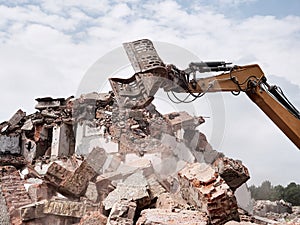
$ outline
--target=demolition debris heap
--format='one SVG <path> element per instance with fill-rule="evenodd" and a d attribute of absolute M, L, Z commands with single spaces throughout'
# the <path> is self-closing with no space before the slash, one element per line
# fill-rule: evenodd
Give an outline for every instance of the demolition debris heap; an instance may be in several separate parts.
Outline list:
<path fill-rule="evenodd" d="M 196 129 L 204 121 L 202 117 L 194 117 L 185 112 L 177 112 L 161 115 L 153 104 L 141 109 L 120 108 L 116 102 L 113 93 L 108 93 L 92 93 L 83 95 L 77 99 L 73 97 L 53 99 L 49 97 L 37 99 L 36 112 L 28 115 L 20 109 L 7 121 L 0 124 L 0 181 L 0 224 L 26 224 L 30 225 L 41 224 L 96 224 L 125 225 L 135 224 L 139 225 L 164 224 L 224 224 L 229 221 L 254 220 L 239 210 L 234 191 L 249 179 L 248 169 L 238 161 L 226 157 L 221 153 L 213 149 L 203 134 Z"/>

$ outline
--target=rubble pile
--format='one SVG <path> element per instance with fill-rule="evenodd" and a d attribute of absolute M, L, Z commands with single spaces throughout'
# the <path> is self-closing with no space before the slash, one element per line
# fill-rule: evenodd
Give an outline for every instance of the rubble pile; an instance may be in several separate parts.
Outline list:
<path fill-rule="evenodd" d="M 249 179 L 248 169 L 240 162 L 226 157 L 221 153 L 213 149 L 206 139 L 205 135 L 195 128 L 206 121 L 201 117 L 194 117 L 185 112 L 178 112 L 161 115 L 152 103 L 143 108 L 128 109 L 119 107 L 114 98 L 114 94 L 110 92 L 102 94 L 94 93 L 83 95 L 79 98 L 37 98 L 36 113 L 28 115 L 20 109 L 10 120 L 0 124 L 0 173 L 0 202 L 1 224 L 78 224 L 82 225 L 105 224 L 136 224 L 140 225 L 163 224 L 224 224 L 229 221 L 241 221 L 255 222 L 255 219 L 239 209 L 234 193 L 236 189 Z"/>
<path fill-rule="evenodd" d="M 282 223 L 289 222 L 289 224 L 299 224 L 300 222 L 300 207 L 298 206 L 293 206 L 289 203 L 284 201 L 284 200 L 275 201 L 265 200 L 256 200 L 255 203 L 253 211 L 254 216 L 261 218 L 261 217 L 266 218 L 269 220 L 274 221 L 274 223 Z"/>

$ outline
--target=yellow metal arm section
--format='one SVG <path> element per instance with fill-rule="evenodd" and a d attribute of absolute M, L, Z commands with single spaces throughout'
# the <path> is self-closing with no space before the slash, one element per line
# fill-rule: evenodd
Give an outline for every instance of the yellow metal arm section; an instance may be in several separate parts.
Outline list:
<path fill-rule="evenodd" d="M 242 66 L 237 67 L 230 72 L 220 74 L 220 75 L 197 79 L 197 83 L 195 88 L 192 86 L 195 85 L 191 82 L 189 85 L 189 91 L 195 93 L 211 92 L 230 91 L 239 91 L 241 89 L 246 91 L 249 79 L 254 80 L 258 82 L 264 78 L 264 74 L 260 67 L 256 64 L 252 65 Z M 239 87 L 234 81 L 234 80 L 240 84 L 240 88 Z"/>
<path fill-rule="evenodd" d="M 248 96 L 285 134 L 300 150 L 300 120 L 297 118 L 279 102 L 267 91 L 261 86 L 263 81 L 266 80 L 263 73 L 262 69 L 257 65 L 248 65 L 234 68 L 231 72 L 225 73 L 215 76 L 205 78 L 201 78 L 196 81 L 196 83 L 191 82 L 189 85 L 189 91 L 195 93 L 211 92 L 230 91 L 244 91 Z"/>

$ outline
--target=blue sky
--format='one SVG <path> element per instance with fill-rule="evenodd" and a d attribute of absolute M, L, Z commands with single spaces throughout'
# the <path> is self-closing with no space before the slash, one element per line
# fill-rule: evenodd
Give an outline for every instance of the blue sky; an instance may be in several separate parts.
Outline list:
<path fill-rule="evenodd" d="M 212 1 L 201 1 L 205 4 L 212 5 L 216 8 L 223 12 L 226 16 L 238 18 L 245 18 L 250 17 L 254 15 L 267 16 L 275 16 L 279 18 L 292 15 L 299 16 L 300 14 L 300 1 L 296 0 L 290 0 L 286 1 L 278 0 L 258 0 L 248 1 L 220 0 L 214 0 Z"/>
<path fill-rule="evenodd" d="M 144 38 L 174 44 L 190 51 L 202 60 L 225 60 L 241 65 L 258 63 L 271 81 L 282 82 L 288 96 L 299 108 L 300 90 L 300 78 L 298 70 L 300 55 L 300 1 L 294 0 L 285 1 L 273 0 L 228 0 L 194 1 L 157 0 L 147 1 L 128 0 L 112 1 L 107 0 L 63 1 L 58 0 L 26 1 L 19 0 L 14 3 L 0 0 L 0 78 L 2 86 L 0 90 L 0 121 L 8 120 L 19 107 L 29 113 L 34 112 L 35 98 L 44 96 L 65 97 L 75 94 L 86 71 L 102 56 L 126 42 Z M 232 157 L 242 159 L 253 174 L 252 183 L 259 183 L 265 179 L 269 179 L 274 183 L 287 183 L 293 179 L 299 183 L 300 153 L 260 110 L 244 95 L 237 98 L 224 94 L 226 113 L 226 133 L 220 150 Z M 209 139 L 213 140 L 209 133 L 214 120 L 210 119 L 201 129 L 207 133 Z M 209 109 L 206 110 L 203 102 L 199 101 L 197 106 L 202 113 L 209 113 Z M 241 126 L 246 130 L 255 130 L 250 137 L 239 131 Z M 104 75 L 99 70 L 99 86 Z M 284 176 L 279 173 L 283 170 L 292 171 Z"/>

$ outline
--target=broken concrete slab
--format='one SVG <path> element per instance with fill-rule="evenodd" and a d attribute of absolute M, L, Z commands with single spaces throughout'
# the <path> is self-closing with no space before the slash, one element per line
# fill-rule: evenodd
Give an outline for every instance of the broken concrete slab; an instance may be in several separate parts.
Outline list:
<path fill-rule="evenodd" d="M 250 179 L 250 176 L 247 168 L 239 161 L 231 159 L 226 157 L 221 157 L 223 158 L 219 158 L 215 161 L 214 166 L 215 166 L 217 171 L 220 175 L 223 178 L 233 191 L 234 191 L 249 179 Z"/>
<path fill-rule="evenodd" d="M 202 163 L 193 163 L 188 165 L 178 173 L 179 180 L 181 187 L 181 191 L 183 198 L 187 200 L 191 204 L 198 208 L 204 212 L 206 212 L 212 224 L 217 224 L 224 223 L 230 220 L 234 220 L 238 221 L 241 219 L 239 217 L 237 203 L 234 195 L 231 189 L 215 170 L 212 166 Z"/>
<path fill-rule="evenodd" d="M 238 187 L 234 193 L 236 197 L 238 206 L 242 209 L 246 211 L 248 213 L 252 215 L 253 214 L 254 200 L 251 195 L 251 193 L 247 185 L 247 183 L 243 183 L 239 188 Z"/>
<path fill-rule="evenodd" d="M 57 163 L 55 162 L 53 162 L 48 168 L 46 173 L 44 177 L 46 181 L 56 188 L 59 188 L 64 180 L 65 180 L 72 175 L 72 172 L 69 171 Z"/>
<path fill-rule="evenodd" d="M 20 142 L 20 135 L 18 134 L 14 134 L 10 135 L 0 135 L 0 154 L 19 154 L 21 153 Z"/>
<path fill-rule="evenodd" d="M 107 153 L 118 153 L 118 148 L 119 150 L 118 144 L 112 141 L 109 135 L 104 136 L 102 128 L 89 121 L 83 121 L 82 123 L 78 123 L 76 126 L 76 138 L 75 149 L 75 153 L 79 155 L 87 155 L 96 147 L 104 148 L 105 149 Z"/>
<path fill-rule="evenodd" d="M 96 184 L 93 182 L 89 182 L 85 195 L 86 198 L 87 196 L 87 200 L 88 198 L 91 202 L 95 203 L 98 202 L 99 198 L 99 194 L 98 193 Z"/>
<path fill-rule="evenodd" d="M 31 119 L 27 119 L 24 123 L 22 127 L 21 126 L 21 130 L 27 131 L 31 131 L 33 128 L 33 124 Z"/>
<path fill-rule="evenodd" d="M 53 157 L 66 156 L 71 155 L 74 153 L 75 145 L 75 138 L 73 132 L 73 127 L 64 123 L 60 125 L 54 125 L 52 133 L 51 155 Z"/>
<path fill-rule="evenodd" d="M 47 205 L 47 200 L 44 200 L 37 202 L 20 207 L 20 215 L 23 221 L 26 221 L 34 219 L 41 218 L 46 216 L 43 212 L 45 205 L 46 203 Z"/>
<path fill-rule="evenodd" d="M 141 171 L 140 171 L 133 174 L 124 180 L 123 183 L 118 183 L 116 188 L 114 191 L 110 192 L 106 198 L 103 202 L 104 207 L 105 205 L 105 210 L 111 209 L 114 204 L 120 200 L 123 199 L 136 201 L 138 208 L 142 208 L 150 204 L 151 200 L 149 195 L 148 190 L 149 189 L 147 180 L 146 180 Z"/>
<path fill-rule="evenodd" d="M 93 204 L 86 202 L 79 202 L 71 201 L 63 199 L 52 199 L 47 201 L 44 207 L 43 212 L 45 214 L 49 214 L 54 215 L 71 217 L 80 218 L 84 216 L 87 212 L 92 211 L 100 211 L 101 209 L 101 205 L 99 204 Z"/>
<path fill-rule="evenodd" d="M 127 162 L 120 165 L 117 170 L 118 171 L 126 176 L 126 174 L 134 173 L 135 171 L 139 170 L 143 171 L 143 175 L 146 177 L 149 176 L 154 173 L 154 169 L 150 160 L 146 158 L 142 157 L 143 158 L 137 158 L 136 160 L 132 160 L 132 161 L 127 160 Z"/>
<path fill-rule="evenodd" d="M 26 160 L 30 163 L 36 158 L 36 150 L 37 146 L 35 142 L 34 141 L 27 138 L 26 137 L 24 134 L 22 137 L 22 153 Z"/>
<path fill-rule="evenodd" d="M 107 155 L 107 158 L 104 165 L 103 164 L 102 171 L 103 173 L 107 173 L 116 171 L 118 169 L 122 162 L 122 156 L 118 153 L 114 154 L 111 154 Z"/>
<path fill-rule="evenodd" d="M 36 98 L 35 100 L 38 102 L 35 107 L 36 109 L 41 110 L 49 108 L 57 108 L 66 104 L 66 102 L 65 98 L 56 98 L 48 97 L 45 97 L 41 98 Z"/>
<path fill-rule="evenodd" d="M 102 173 L 103 169 L 103 167 L 107 159 L 107 154 L 105 150 L 104 149 L 99 147 L 95 147 L 89 154 L 87 157 L 86 162 L 87 160 L 88 165 L 92 167 L 98 174 Z"/>
<path fill-rule="evenodd" d="M 160 194 L 157 199 L 155 206 L 160 209 L 167 209 L 171 211 L 173 211 L 176 209 L 184 209 L 186 210 L 190 208 L 190 206 L 187 202 L 187 201 L 183 199 L 180 193 L 173 194 L 168 192 L 167 192 Z"/>
<path fill-rule="evenodd" d="M 152 174 L 146 178 L 149 186 L 149 192 L 151 200 L 156 199 L 162 194 L 166 192 L 166 190 L 161 184 L 157 176 L 158 175 Z"/>
<path fill-rule="evenodd" d="M 175 112 L 164 115 L 164 117 L 166 120 L 171 126 L 174 132 L 179 130 L 182 129 L 184 130 L 189 129 L 193 129 L 200 124 L 196 118 L 190 115 L 186 112 L 184 111 L 180 111 L 182 112 Z M 203 121 L 204 123 L 204 120 Z"/>
<path fill-rule="evenodd" d="M 9 126 L 8 130 L 13 130 L 17 125 L 26 115 L 25 111 L 24 113 L 20 108 L 9 120 L 8 122 Z"/>
<path fill-rule="evenodd" d="M 90 166 L 86 160 L 80 164 L 80 165 L 73 173 L 60 183 L 60 190 L 65 193 L 68 194 L 76 196 L 74 197 L 78 197 L 83 196 L 85 192 L 88 185 L 89 181 L 96 177 L 97 175 L 96 171 Z"/>
<path fill-rule="evenodd" d="M 209 220 L 206 215 L 205 213 L 197 211 L 185 210 L 172 211 L 165 209 L 146 209 L 142 211 L 141 215 L 136 224 L 137 225 L 158 225 L 156 224 L 169 225 L 179 224 L 186 225 L 207 225 L 209 224 Z"/>
<path fill-rule="evenodd" d="M 40 184 L 33 184 L 28 187 L 28 193 L 32 201 L 32 202 L 36 202 L 48 199 L 50 199 L 55 195 L 55 191 L 50 188 L 45 184 L 47 183 L 44 183 Z"/>
<path fill-rule="evenodd" d="M 195 162 L 195 158 L 194 156 L 188 147 L 182 142 L 178 142 L 175 137 L 167 134 L 163 134 L 162 137 L 161 141 L 163 145 L 170 146 L 170 147 L 174 154 L 174 155 L 178 157 L 178 159 L 182 160 L 186 162 L 191 162 L 189 163 Z"/>
<path fill-rule="evenodd" d="M 81 218 L 79 225 L 107 225 L 107 217 L 103 215 L 100 211 L 92 211 L 87 213 Z"/>
<path fill-rule="evenodd" d="M 117 180 L 122 180 L 122 176 L 120 173 L 114 172 L 110 172 L 112 173 L 107 173 L 97 176 L 95 184 L 96 184 L 97 191 L 98 193 L 98 197 L 97 201 L 103 201 L 108 195 L 111 192 L 115 189 L 115 186 L 112 185 L 112 181 Z"/>
<path fill-rule="evenodd" d="M 254 215 L 256 215 L 262 217 L 266 217 L 268 212 L 269 213 L 271 212 L 280 214 L 283 213 L 292 213 L 292 206 L 291 204 L 286 202 L 283 200 L 278 201 L 262 200 L 257 200 L 255 203 L 254 208 L 254 212 L 253 210 Z"/>
<path fill-rule="evenodd" d="M 107 225 L 133 225 L 134 223 L 134 219 L 137 206 L 137 205 L 135 202 L 126 200 L 120 200 L 114 204 L 111 210 L 108 218 Z"/>

